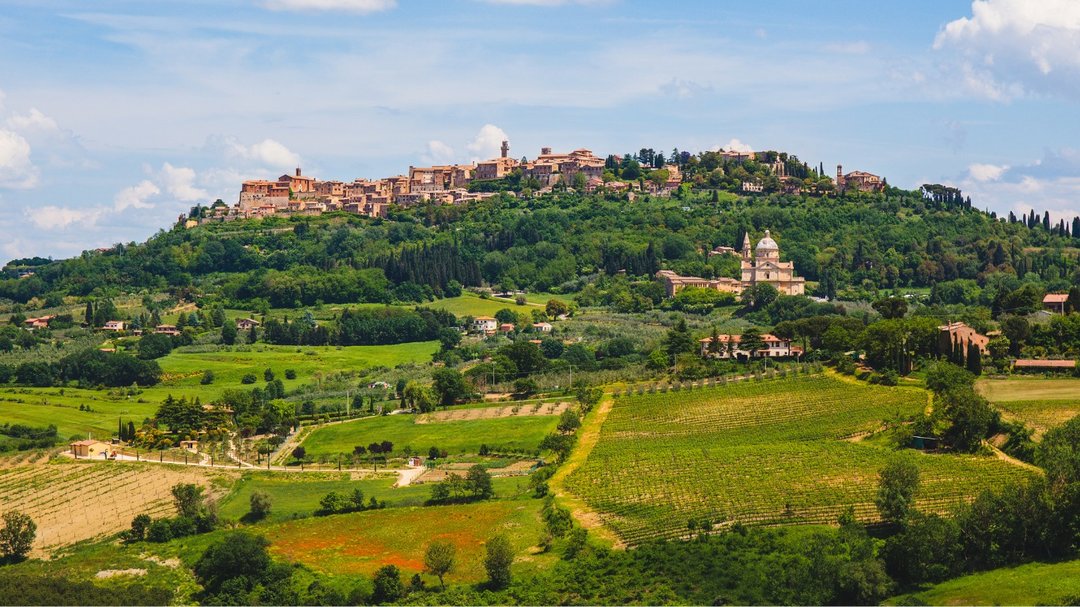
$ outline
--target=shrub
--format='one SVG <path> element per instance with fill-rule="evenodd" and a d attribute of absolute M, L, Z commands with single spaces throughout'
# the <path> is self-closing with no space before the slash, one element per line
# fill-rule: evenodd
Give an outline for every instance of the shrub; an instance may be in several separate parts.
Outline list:
<path fill-rule="evenodd" d="M 173 537 L 173 528 L 170 519 L 157 519 L 151 523 L 147 530 L 146 537 L 147 541 L 159 543 L 170 541 Z"/>
<path fill-rule="evenodd" d="M 241 384 L 254 384 L 257 380 L 256 374 L 251 373 L 246 373 L 241 379 Z"/>
<path fill-rule="evenodd" d="M 24 514 L 16 510 L 11 510 L 4 513 L 2 518 L 4 525 L 0 530 L 0 555 L 9 560 L 23 560 L 31 550 L 36 534 L 36 525 L 29 515 Z"/>
<path fill-rule="evenodd" d="M 250 495 L 250 517 L 254 520 L 260 520 L 265 518 L 271 513 L 271 500 L 269 495 L 264 492 L 256 491 Z"/>
<path fill-rule="evenodd" d="M 284 373 L 286 379 L 287 379 L 291 380 L 296 379 L 297 375 L 296 371 L 293 369 L 286 369 Z"/>
<path fill-rule="evenodd" d="M 386 565 L 377 570 L 373 579 L 373 586 L 372 601 L 377 604 L 387 603 L 396 601 L 402 598 L 406 595 L 406 589 L 400 578 L 400 572 L 396 566 L 392 565 Z"/>

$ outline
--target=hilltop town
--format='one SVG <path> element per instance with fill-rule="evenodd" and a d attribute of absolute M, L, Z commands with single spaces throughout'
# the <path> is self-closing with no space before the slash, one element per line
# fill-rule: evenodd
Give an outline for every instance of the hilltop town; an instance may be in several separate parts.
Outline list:
<path fill-rule="evenodd" d="M 232 207 L 220 200 L 199 213 L 199 217 L 181 217 L 190 227 L 199 223 L 276 215 L 319 215 L 326 212 L 340 211 L 371 217 L 386 217 L 391 206 L 407 207 L 422 203 L 461 205 L 493 196 L 498 191 L 541 194 L 560 188 L 589 193 L 601 191 L 626 194 L 631 200 L 638 195 L 669 196 L 689 180 L 686 163 L 699 161 L 697 156 L 675 150 L 668 159 L 648 148 L 636 154 L 598 156 L 585 147 L 566 153 L 557 153 L 545 146 L 534 159 L 510 157 L 510 142 L 503 140 L 498 158 L 464 164 L 409 167 L 408 174 L 372 179 L 357 178 L 352 181 L 322 180 L 304 174 L 298 166 L 293 174 L 283 174 L 275 180 L 250 180 L 242 182 L 238 201 Z M 710 152 L 717 167 L 712 170 L 734 179 L 726 188 L 745 195 L 777 192 L 825 194 L 838 191 L 881 192 L 888 185 L 883 178 L 861 170 L 844 174 L 839 164 L 834 180 L 825 175 L 823 167 L 811 168 L 785 153 L 721 150 Z"/>

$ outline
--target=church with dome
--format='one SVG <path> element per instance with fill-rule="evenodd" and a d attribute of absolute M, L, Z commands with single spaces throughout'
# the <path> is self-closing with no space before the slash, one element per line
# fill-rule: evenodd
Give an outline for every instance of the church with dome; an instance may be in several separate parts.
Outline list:
<path fill-rule="evenodd" d="M 790 295 L 803 295 L 805 287 L 805 279 L 795 275 L 793 262 L 781 262 L 779 247 L 775 240 L 771 238 L 770 231 L 766 230 L 763 238 L 759 240 L 753 251 L 751 251 L 749 232 L 745 235 L 741 252 L 741 281 L 743 289 L 748 289 L 758 284 L 770 284 L 783 294 Z"/>
<path fill-rule="evenodd" d="M 737 294 L 758 284 L 770 284 L 783 294 L 790 295 L 803 295 L 805 288 L 805 278 L 796 276 L 793 262 L 780 262 L 780 251 L 776 242 L 767 229 L 764 236 L 758 243 L 755 249 L 751 250 L 749 233 L 745 234 L 741 252 L 737 253 L 731 247 L 718 247 L 709 254 L 739 254 L 741 258 L 741 280 L 723 277 L 709 279 L 693 276 L 681 276 L 670 270 L 660 270 L 655 277 L 664 284 L 667 297 L 674 297 L 678 291 L 687 287 L 702 288 Z"/>

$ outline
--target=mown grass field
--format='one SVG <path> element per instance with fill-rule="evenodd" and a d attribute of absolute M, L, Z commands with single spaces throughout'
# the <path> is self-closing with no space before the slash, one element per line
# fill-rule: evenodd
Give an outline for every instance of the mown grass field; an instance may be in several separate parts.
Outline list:
<path fill-rule="evenodd" d="M 977 381 L 976 386 L 979 392 L 992 402 L 1035 400 L 1080 400 L 1080 379 L 1072 378 L 1059 378 L 1051 379 L 1019 377 L 1004 379 L 981 379 Z"/>
<path fill-rule="evenodd" d="M 393 442 L 396 454 L 409 445 L 415 452 L 426 453 L 431 446 L 446 450 L 450 455 L 477 454 L 482 444 L 496 450 L 536 450 L 544 437 L 557 429 L 558 417 L 553 415 L 540 415 L 455 421 L 430 420 L 426 423 L 419 423 L 416 415 L 391 415 L 364 418 L 339 424 L 324 425 L 312 431 L 302 443 L 308 453 L 316 456 L 324 454 L 352 453 L 354 446 L 386 441 Z"/>
<path fill-rule="evenodd" d="M 1080 379 L 1070 378 L 1043 379 L 1036 378 L 1017 377 L 1006 379 L 982 379 L 977 382 L 977 389 L 1001 411 L 1005 419 L 1021 421 L 1034 429 L 1036 440 L 1051 427 L 1059 425 L 1080 414 Z"/>
<path fill-rule="evenodd" d="M 115 435 L 118 417 L 140 423 L 144 418 L 152 416 L 161 402 L 170 394 L 175 396 L 198 397 L 205 403 L 212 401 L 228 389 L 245 389 L 265 385 L 262 374 L 269 367 L 289 391 L 302 384 L 316 382 L 320 375 L 342 370 L 361 370 L 377 366 L 392 367 L 403 363 L 426 362 L 438 348 L 437 342 L 419 342 L 384 346 L 318 347 L 275 346 L 258 344 L 249 351 L 218 351 L 201 353 L 173 352 L 158 361 L 163 371 L 163 382 L 130 396 L 117 389 L 34 388 L 6 387 L 0 389 L 0 422 L 23 423 L 38 426 L 56 423 L 62 438 L 92 432 L 97 438 Z M 201 385 L 204 370 L 213 370 L 215 378 L 213 384 Z M 246 385 L 241 383 L 242 376 L 249 373 L 256 374 L 256 384 Z M 285 369 L 293 369 L 298 374 L 294 380 L 285 379 Z M 91 412 L 79 411 L 79 405 L 90 406 Z"/>
<path fill-rule="evenodd" d="M 430 542 L 437 539 L 451 541 L 456 547 L 456 570 L 447 577 L 447 582 L 478 582 L 486 578 L 482 562 L 485 542 L 495 534 L 506 533 L 517 556 L 514 572 L 534 571 L 548 566 L 557 560 L 557 554 L 533 554 L 542 532 L 540 515 L 541 501 L 534 499 L 499 499 L 464 505 L 396 508 L 292 521 L 259 529 L 272 541 L 271 553 L 278 557 L 303 563 L 315 570 L 337 575 L 352 574 L 370 575 L 382 565 L 393 564 L 401 569 L 403 580 L 422 572 L 424 553 Z M 438 584 L 436 579 L 425 575 L 426 582 Z"/>
<path fill-rule="evenodd" d="M 878 441 L 843 440 L 858 433 L 878 429 L 886 419 L 918 412 L 926 406 L 926 393 L 919 389 L 870 386 L 827 376 L 806 377 L 737 383 L 694 391 L 624 397 L 616 400 L 602 429 L 599 441 L 584 464 L 566 479 L 565 488 L 585 501 L 626 543 L 632 545 L 652 538 L 685 536 L 689 519 L 708 518 L 712 523 L 785 524 L 831 523 L 847 505 L 854 505 L 858 519 L 871 522 L 879 519 L 873 503 L 879 469 L 897 453 Z M 917 504 L 924 510 L 945 511 L 984 488 L 1029 475 L 1027 471 L 997 459 L 958 455 L 904 453 L 914 458 L 923 476 Z"/>
<path fill-rule="evenodd" d="M 930 605 L 1076 605 L 1080 595 L 1080 559 L 1055 564 L 1033 563 L 964 576 L 931 586 L 923 591 L 894 597 L 883 603 L 889 605 L 925 604 Z"/>

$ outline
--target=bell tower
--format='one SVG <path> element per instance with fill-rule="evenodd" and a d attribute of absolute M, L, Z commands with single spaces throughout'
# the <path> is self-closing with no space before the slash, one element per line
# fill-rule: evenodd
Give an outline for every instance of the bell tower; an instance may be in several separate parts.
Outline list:
<path fill-rule="evenodd" d="M 509 143 L 506 139 L 501 142 L 501 158 L 508 158 L 509 148 Z"/>

